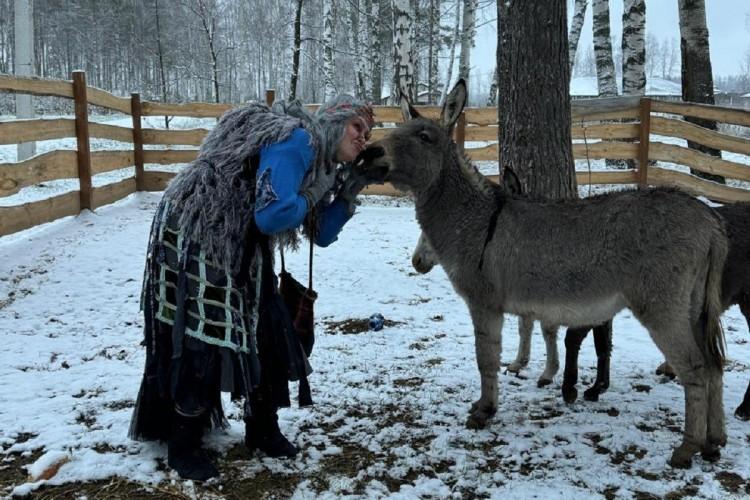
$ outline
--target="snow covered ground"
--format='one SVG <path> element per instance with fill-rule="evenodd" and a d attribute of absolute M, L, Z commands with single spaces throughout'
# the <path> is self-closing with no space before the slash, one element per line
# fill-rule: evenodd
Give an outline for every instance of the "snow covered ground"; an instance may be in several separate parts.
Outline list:
<path fill-rule="evenodd" d="M 148 228 L 159 193 L 138 193 L 114 204 L 0 239 L 0 330 L 4 347 L 0 354 L 0 495 L 16 494 L 114 496 L 115 489 L 127 485 L 131 496 L 220 498 L 256 497 L 262 493 L 299 498 L 449 497 L 534 498 L 644 498 L 693 496 L 723 498 L 750 494 L 750 424 L 731 417 L 750 378 L 750 349 L 747 323 L 735 306 L 723 316 L 730 360 L 725 377 L 725 400 L 729 441 L 718 464 L 708 464 L 697 457 L 691 470 L 673 470 L 666 462 L 683 426 L 683 393 L 679 384 L 653 374 L 662 356 L 627 310 L 615 317 L 611 389 L 596 403 L 564 404 L 560 394 L 560 373 L 552 386 L 537 389 L 536 380 L 544 368 L 542 335 L 534 331 L 531 364 L 519 377 L 501 373 L 501 409 L 487 430 L 471 431 L 463 427 L 469 404 L 478 396 L 479 382 L 469 315 L 440 268 L 425 276 L 415 275 L 408 260 L 419 233 L 409 200 L 369 199 L 331 247 L 316 250 L 317 340 L 312 357 L 314 408 L 281 410 L 281 428 L 303 451 L 292 462 L 265 458 L 242 451 L 243 428 L 240 407 L 226 399 L 231 429 L 209 435 L 207 445 L 216 452 L 223 477 L 204 486 L 181 481 L 164 466 L 166 447 L 127 439 L 129 419 L 144 363 L 138 302 Z M 503 361 L 512 361 L 518 343 L 516 318 L 508 317 L 504 328 Z M 395 323 L 381 330 L 356 333 L 352 325 L 378 311 Z M 586 383 L 593 381 L 595 362 L 593 342 L 586 342 L 581 353 L 581 375 Z M 306 277 L 306 251 L 289 256 L 291 271 L 300 278 Z M 53 478 L 33 482 L 27 476 L 63 459 Z"/>

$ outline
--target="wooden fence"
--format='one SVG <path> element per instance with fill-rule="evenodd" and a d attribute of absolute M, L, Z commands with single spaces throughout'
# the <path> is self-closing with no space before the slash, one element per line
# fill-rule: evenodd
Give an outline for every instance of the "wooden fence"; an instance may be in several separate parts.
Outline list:
<path fill-rule="evenodd" d="M 218 117 L 233 105 L 204 103 L 172 104 L 142 101 L 136 92 L 129 98 L 118 97 L 102 90 L 86 86 L 84 72 L 74 72 L 71 81 L 47 80 L 0 75 L 0 91 L 69 98 L 75 101 L 75 118 L 17 120 L 0 122 L 0 145 L 76 137 L 77 151 L 61 150 L 51 151 L 17 163 L 0 163 L 0 197 L 13 195 L 22 188 L 57 179 L 79 179 L 79 190 L 33 202 L 0 208 L 0 236 L 5 235 L 114 202 L 136 191 L 162 191 L 175 173 L 144 169 L 145 164 L 165 165 L 191 162 L 196 157 L 198 149 L 144 149 L 145 145 L 199 146 L 208 131 L 204 129 L 172 130 L 142 128 L 142 116 Z M 573 156 L 577 159 L 604 159 L 637 160 L 638 169 L 577 171 L 578 185 L 608 184 L 669 185 L 722 202 L 750 201 L 750 191 L 703 180 L 690 174 L 648 164 L 652 160 L 683 165 L 699 171 L 750 182 L 750 166 L 707 155 L 688 148 L 653 140 L 655 136 L 679 138 L 728 152 L 750 155 L 750 140 L 734 135 L 712 131 L 684 121 L 683 116 L 714 120 L 721 123 L 750 127 L 750 111 L 696 104 L 668 102 L 636 97 L 574 100 L 572 111 Z M 467 108 L 457 126 L 456 137 L 461 148 L 468 142 L 497 141 L 497 110 L 493 108 Z M 88 122 L 88 104 L 123 113 L 132 117 L 132 128 Z M 135 176 L 100 187 L 92 187 L 92 176 L 135 165 Z M 132 149 L 91 152 L 89 138 L 103 138 L 133 144 Z M 477 161 L 498 161 L 497 142 L 488 146 L 464 149 L 471 159 Z M 381 123 L 401 122 L 399 107 L 375 106 L 375 119 Z M 366 194 L 395 194 L 392 186 L 369 186 Z M 439 107 L 417 106 L 426 116 L 438 116 Z M 388 134 L 388 127 L 373 130 L 374 139 Z"/>

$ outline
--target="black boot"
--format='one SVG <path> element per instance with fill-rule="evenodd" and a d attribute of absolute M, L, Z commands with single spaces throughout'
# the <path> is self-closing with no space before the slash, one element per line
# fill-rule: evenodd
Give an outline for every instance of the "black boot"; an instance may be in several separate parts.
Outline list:
<path fill-rule="evenodd" d="M 272 409 L 265 405 L 257 404 L 252 404 L 253 416 L 245 418 L 245 444 L 250 451 L 258 449 L 264 452 L 267 456 L 277 458 L 281 457 L 288 458 L 292 458 L 297 454 L 298 450 L 281 432 L 278 425 L 278 417 L 275 409 Z"/>
<path fill-rule="evenodd" d="M 173 418 L 172 428 L 168 442 L 168 465 L 179 474 L 180 478 L 202 481 L 218 476 L 219 472 L 209 459 L 205 456 L 201 446 L 203 430 L 201 418 L 190 418 L 176 414 Z"/>

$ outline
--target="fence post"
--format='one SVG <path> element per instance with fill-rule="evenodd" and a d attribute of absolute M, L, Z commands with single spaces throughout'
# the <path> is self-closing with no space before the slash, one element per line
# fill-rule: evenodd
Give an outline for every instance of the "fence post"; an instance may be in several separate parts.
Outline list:
<path fill-rule="evenodd" d="M 266 102 L 268 106 L 271 106 L 275 100 L 275 90 L 273 89 L 267 89 L 266 92 Z"/>
<path fill-rule="evenodd" d="M 139 93 L 131 93 L 131 108 L 132 122 L 134 155 L 135 173 L 136 191 L 144 191 L 144 163 L 143 140 L 143 135 L 141 125 L 141 103 Z"/>
<path fill-rule="evenodd" d="M 80 209 L 92 209 L 92 195 L 91 162 L 88 120 L 87 100 L 86 81 L 85 72 L 80 70 L 72 72 L 75 116 L 75 125 L 77 144 L 77 156 L 79 187 Z"/>
<path fill-rule="evenodd" d="M 466 118 L 465 111 L 462 111 L 457 123 L 456 134 L 456 142 L 462 154 L 464 152 L 465 144 Z"/>
<path fill-rule="evenodd" d="M 639 139 L 638 162 L 638 183 L 639 187 L 644 187 L 648 186 L 648 171 L 649 155 L 650 133 L 650 125 L 651 99 L 643 97 L 640 101 L 640 118 Z"/>

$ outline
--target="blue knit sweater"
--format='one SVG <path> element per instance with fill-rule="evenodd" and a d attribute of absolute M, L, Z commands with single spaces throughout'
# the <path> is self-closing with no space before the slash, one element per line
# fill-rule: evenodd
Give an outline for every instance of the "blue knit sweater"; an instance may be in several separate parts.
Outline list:
<path fill-rule="evenodd" d="M 314 156 L 309 134 L 304 128 L 297 128 L 285 141 L 269 145 L 261 149 L 257 179 L 255 221 L 260 231 L 269 235 L 300 226 L 307 212 L 307 201 L 299 192 L 304 178 L 311 166 Z M 351 218 L 349 203 L 345 200 L 338 198 L 317 212 L 320 230 L 315 241 L 318 246 L 325 247 L 334 242 L 345 223 Z"/>

